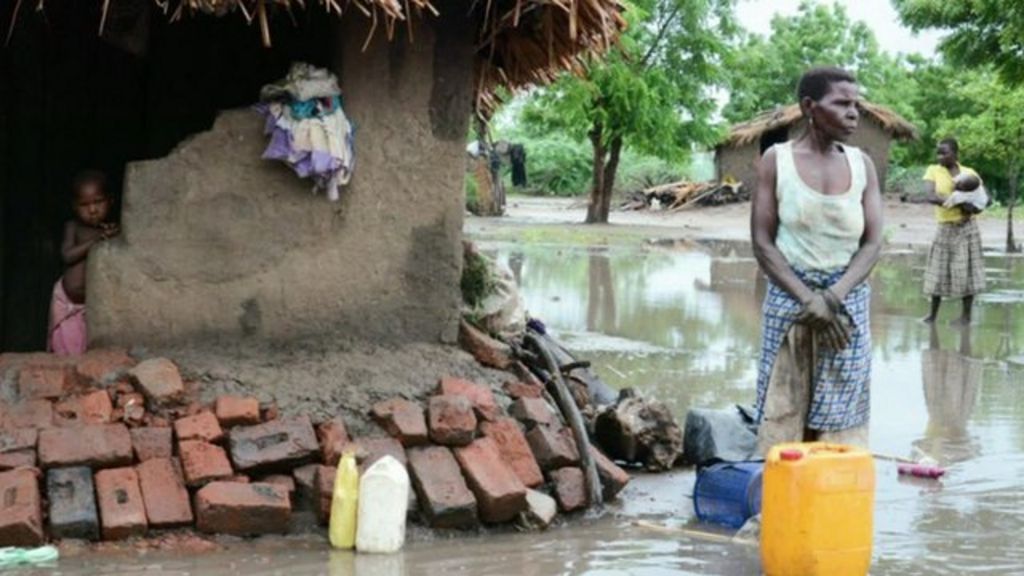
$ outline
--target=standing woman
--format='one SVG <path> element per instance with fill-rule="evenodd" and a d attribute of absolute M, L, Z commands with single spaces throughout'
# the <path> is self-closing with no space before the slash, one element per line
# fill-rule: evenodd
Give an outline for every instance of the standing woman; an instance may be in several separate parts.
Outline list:
<path fill-rule="evenodd" d="M 752 208 L 752 240 L 756 259 L 770 282 L 762 309 L 762 347 L 759 367 L 756 410 L 760 421 L 759 448 L 763 454 L 776 443 L 817 440 L 867 446 L 870 402 L 871 342 L 869 322 L 870 290 L 866 281 L 880 254 L 882 239 L 882 204 L 875 166 L 868 155 L 843 143 L 855 133 L 859 118 L 859 88 L 853 75 L 839 68 L 815 68 L 805 73 L 799 82 L 798 97 L 808 128 L 799 139 L 774 146 L 762 157 Z"/>
<path fill-rule="evenodd" d="M 959 164 L 959 145 L 955 139 L 950 138 L 941 141 L 937 147 L 937 164 L 928 167 L 923 178 L 926 186 L 926 201 L 936 206 L 935 215 L 938 222 L 938 230 L 929 252 L 924 279 L 924 293 L 931 297 L 930 314 L 924 320 L 925 324 L 935 322 L 943 298 L 962 298 L 962 316 L 953 321 L 954 325 L 967 326 L 971 323 L 974 295 L 984 291 L 986 284 L 981 239 L 975 216 L 977 212 L 970 204 L 950 205 L 950 198 L 955 191 L 975 190 L 980 184 L 980 178 L 974 170 Z"/>

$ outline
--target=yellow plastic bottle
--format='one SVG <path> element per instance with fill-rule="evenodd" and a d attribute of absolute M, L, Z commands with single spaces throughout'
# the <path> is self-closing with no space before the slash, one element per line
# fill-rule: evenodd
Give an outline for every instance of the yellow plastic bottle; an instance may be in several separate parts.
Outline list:
<path fill-rule="evenodd" d="M 340 460 L 333 488 L 329 529 L 329 537 L 332 547 L 340 549 L 353 549 L 355 545 L 357 520 L 359 474 L 354 453 L 346 451 Z"/>
<path fill-rule="evenodd" d="M 868 451 L 848 446 L 821 443 L 780 444 L 771 449 L 766 460 L 763 481 L 761 548 L 763 570 L 767 576 L 865 576 L 870 569 L 873 537 L 873 508 L 875 484 L 874 460 Z"/>

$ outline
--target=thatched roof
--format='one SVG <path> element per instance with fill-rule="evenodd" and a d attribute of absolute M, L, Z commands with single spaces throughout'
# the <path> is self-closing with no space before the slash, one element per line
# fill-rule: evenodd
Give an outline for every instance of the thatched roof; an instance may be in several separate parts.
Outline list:
<path fill-rule="evenodd" d="M 759 140 L 763 134 L 781 127 L 792 127 L 804 119 L 799 105 L 794 104 L 760 114 L 752 120 L 732 126 L 728 135 L 718 146 L 729 148 L 741 147 Z M 917 130 L 913 125 L 889 108 L 862 100 L 860 104 L 862 116 L 874 121 L 893 138 L 903 140 L 917 139 Z"/>
<path fill-rule="evenodd" d="M 615 43 L 627 24 L 622 15 L 626 7 L 618 0 L 467 0 L 465 10 L 467 17 L 479 18 L 477 106 L 480 110 L 489 111 L 496 105 L 495 90 L 500 87 L 515 89 L 548 83 L 564 71 L 580 71 L 588 57 L 601 55 Z M 368 18 L 368 38 L 383 33 L 392 38 L 396 25 L 405 25 L 411 15 L 439 14 L 429 0 L 151 0 L 172 22 L 189 15 L 204 14 L 222 16 L 236 14 L 257 25 L 265 46 L 270 46 L 272 41 L 269 22 L 272 17 L 288 17 L 296 9 L 322 10 L 325 16 L 340 16 L 344 10 L 356 10 Z M 18 18 L 19 9 L 34 3 L 29 0 L 14 0 L 15 4 L 8 32 L 8 41 Z M 101 35 L 111 3 L 126 0 L 97 0 L 102 2 L 103 12 L 99 31 Z"/>

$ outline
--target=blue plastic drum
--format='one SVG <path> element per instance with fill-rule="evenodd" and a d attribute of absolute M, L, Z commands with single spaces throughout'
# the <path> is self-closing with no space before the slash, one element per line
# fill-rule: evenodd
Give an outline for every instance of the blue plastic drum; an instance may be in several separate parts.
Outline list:
<path fill-rule="evenodd" d="M 748 519 L 761 512 L 763 462 L 716 463 L 698 471 L 693 495 L 695 512 L 699 520 L 736 529 L 740 529 Z"/>

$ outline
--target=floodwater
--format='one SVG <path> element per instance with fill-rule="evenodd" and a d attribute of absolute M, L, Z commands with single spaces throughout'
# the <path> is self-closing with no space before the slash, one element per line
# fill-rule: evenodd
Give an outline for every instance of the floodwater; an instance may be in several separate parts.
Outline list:
<path fill-rule="evenodd" d="M 974 327 L 964 333 L 940 324 L 934 332 L 919 322 L 928 306 L 919 289 L 924 257 L 916 253 L 887 254 L 873 276 L 872 327 L 874 346 L 871 440 L 873 450 L 900 456 L 931 455 L 949 468 L 941 482 L 898 478 L 894 465 L 878 462 L 873 575 L 1024 574 L 1024 390 L 1019 385 L 1024 369 L 1024 260 L 992 255 L 987 259 L 990 292 L 980 299 Z M 615 387 L 634 387 L 669 404 L 681 421 L 690 406 L 721 408 L 753 401 L 759 330 L 758 308 L 764 288 L 745 245 L 656 243 L 630 248 L 531 246 L 482 243 L 482 247 L 510 266 L 519 280 L 528 308 Z M 330 552 L 322 535 L 233 544 L 228 551 L 194 556 L 153 553 L 127 559 L 90 555 L 65 559 L 53 570 L 26 572 L 54 574 L 206 574 L 372 576 L 456 575 L 543 576 L 560 574 L 617 575 L 747 575 L 760 573 L 756 548 L 707 540 L 672 530 L 656 530 L 637 521 L 696 530 L 688 498 L 694 482 L 690 471 L 636 478 L 622 499 L 602 515 L 575 519 L 544 534 L 499 533 L 455 538 L 414 534 L 403 553 L 385 557 Z M 941 314 L 944 323 L 958 312 L 953 302 Z"/>

